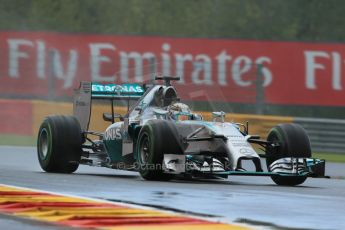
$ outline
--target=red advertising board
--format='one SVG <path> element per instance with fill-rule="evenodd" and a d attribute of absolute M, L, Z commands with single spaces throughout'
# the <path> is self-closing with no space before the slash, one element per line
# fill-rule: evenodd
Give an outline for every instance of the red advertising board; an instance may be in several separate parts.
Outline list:
<path fill-rule="evenodd" d="M 6 100 L 0 99 L 0 106 L 1 110 L 0 115 L 0 133 L 24 135 L 32 135 L 32 105 L 30 101 L 24 100 L 15 100 L 15 103 L 13 103 L 13 100 Z"/>
<path fill-rule="evenodd" d="M 186 99 L 254 103 L 256 91 L 255 79 L 260 65 L 265 103 L 272 104 L 345 106 L 345 44 L 255 41 L 216 39 L 180 38 L 102 35 L 67 34 L 46 32 L 0 32 L 0 95 L 6 95 L 43 97 L 53 93 L 57 96 L 72 95 L 72 89 L 78 87 L 80 81 L 114 82 L 118 83 L 129 82 L 141 82 L 149 78 L 149 73 L 153 71 L 168 75 L 181 75 L 181 80 L 177 83 L 181 97 Z"/>

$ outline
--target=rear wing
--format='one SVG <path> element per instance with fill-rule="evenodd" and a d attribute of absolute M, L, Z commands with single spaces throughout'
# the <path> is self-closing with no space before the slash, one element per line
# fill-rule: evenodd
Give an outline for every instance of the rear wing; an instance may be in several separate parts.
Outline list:
<path fill-rule="evenodd" d="M 79 88 L 75 89 L 74 93 L 73 114 L 78 120 L 80 124 L 83 131 L 87 131 L 89 127 L 90 120 L 91 114 L 92 100 L 109 100 L 111 103 L 111 109 L 113 121 L 114 123 L 114 100 L 123 100 L 127 102 L 127 107 L 129 110 L 129 102 L 132 100 L 136 100 L 140 99 L 145 92 L 144 87 L 138 84 L 103 84 L 91 82 L 81 82 Z"/>

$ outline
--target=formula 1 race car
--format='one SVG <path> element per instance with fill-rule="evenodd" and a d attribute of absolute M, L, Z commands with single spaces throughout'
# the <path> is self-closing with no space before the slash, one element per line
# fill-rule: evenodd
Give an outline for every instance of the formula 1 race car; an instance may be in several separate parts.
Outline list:
<path fill-rule="evenodd" d="M 39 163 L 44 171 L 62 173 L 73 173 L 80 164 L 135 171 L 139 172 L 141 176 L 147 180 L 169 180 L 177 176 L 185 176 L 189 178 L 226 178 L 230 175 L 270 176 L 276 184 L 292 186 L 301 184 L 309 177 L 324 177 L 325 161 L 311 158 L 311 149 L 309 139 L 304 129 L 296 124 L 281 124 L 271 129 L 266 140 L 261 139 L 256 135 L 250 135 L 248 125 L 230 122 L 225 122 L 225 112 L 212 112 L 213 120 L 205 121 L 201 115 L 193 113 L 186 104 L 181 103 L 175 88 L 171 85 L 171 81 L 180 79 L 176 77 L 155 77 L 156 81 L 164 81 L 164 84 L 141 85 L 137 84 L 124 84 L 120 85 L 112 84 L 103 85 L 98 83 L 82 82 L 75 94 L 74 105 L 74 116 L 66 116 L 56 115 L 46 117 L 39 129 L 37 147 Z M 92 105 L 97 100 L 108 100 L 111 105 L 111 113 L 103 113 L 103 119 L 112 124 L 103 132 L 90 131 L 89 127 Z M 123 116 L 114 112 L 114 100 L 128 102 L 128 112 Z M 243 161 L 252 162 L 256 170 L 246 170 Z M 261 158 L 266 159 L 267 171 L 263 170 Z M 261 152 L 254 149 L 251 144 L 261 147 Z M 130 101 L 134 102 L 129 106 Z"/>

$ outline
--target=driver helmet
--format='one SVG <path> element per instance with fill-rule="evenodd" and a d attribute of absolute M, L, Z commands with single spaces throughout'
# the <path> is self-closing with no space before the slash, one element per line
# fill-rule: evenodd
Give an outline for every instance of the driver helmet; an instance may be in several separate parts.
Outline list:
<path fill-rule="evenodd" d="M 174 103 L 170 105 L 169 105 L 167 109 L 171 118 L 174 120 L 190 120 L 192 117 L 191 111 L 188 105 L 187 105 L 183 103 L 177 102 L 178 103 Z"/>

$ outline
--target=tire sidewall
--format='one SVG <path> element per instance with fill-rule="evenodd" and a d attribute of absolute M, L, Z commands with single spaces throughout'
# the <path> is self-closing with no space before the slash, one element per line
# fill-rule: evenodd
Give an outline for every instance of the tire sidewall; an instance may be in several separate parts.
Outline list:
<path fill-rule="evenodd" d="M 149 169 L 150 165 L 154 164 L 154 152 L 155 150 L 153 133 L 152 126 L 148 124 L 149 125 L 145 125 L 140 132 L 138 140 L 137 151 L 137 157 L 139 165 L 139 170 L 140 174 L 144 177 L 148 175 L 146 174 L 149 174 Z M 141 150 L 143 142 L 143 138 L 148 138 L 149 140 L 148 142 L 150 146 L 149 149 L 150 151 L 146 162 L 144 162 L 142 161 Z"/>
<path fill-rule="evenodd" d="M 173 178 L 173 174 L 168 174 L 163 171 L 163 165 L 164 153 L 167 148 L 167 139 L 169 136 L 169 125 L 166 121 L 162 120 L 151 120 L 146 123 L 142 128 L 139 133 L 138 139 L 136 147 L 136 155 L 140 174 L 144 179 L 151 180 L 156 180 L 165 181 L 169 180 Z M 147 135 L 149 138 L 150 150 L 147 162 L 142 162 L 141 155 L 141 150 L 142 138 Z"/>
<path fill-rule="evenodd" d="M 274 140 L 275 139 L 279 145 L 279 152 L 275 153 L 277 154 L 272 154 L 271 152 L 271 156 L 267 158 L 266 159 L 267 168 L 269 169 L 269 165 L 275 161 L 281 158 L 283 158 L 279 156 L 284 154 L 281 153 L 289 151 L 286 148 L 286 143 L 284 140 L 284 135 L 280 128 L 281 127 L 275 127 L 273 128 L 272 128 L 267 138 L 269 142 L 272 136 L 275 137 Z M 286 155 L 285 153 L 284 155 Z"/>
<path fill-rule="evenodd" d="M 38 156 L 39 162 L 43 169 L 49 171 L 49 162 L 51 161 L 52 155 L 53 142 L 52 133 L 52 129 L 47 119 L 45 119 L 41 126 L 39 130 L 37 142 L 38 152 Z M 43 131 L 45 131 L 47 134 L 47 138 L 48 144 L 47 142 L 48 148 L 47 153 L 45 157 L 43 156 L 41 146 L 41 140 L 42 142 L 41 136 Z"/>
<path fill-rule="evenodd" d="M 37 151 L 38 159 L 42 169 L 47 172 L 66 173 L 71 173 L 77 170 L 80 160 L 82 152 L 82 134 L 79 122 L 76 118 L 72 116 L 67 116 L 56 115 L 52 116 L 48 116 L 41 124 L 38 134 L 37 143 Z M 46 157 L 42 153 L 42 142 L 44 138 L 41 136 L 45 134 L 47 135 L 46 140 L 48 147 Z"/>

